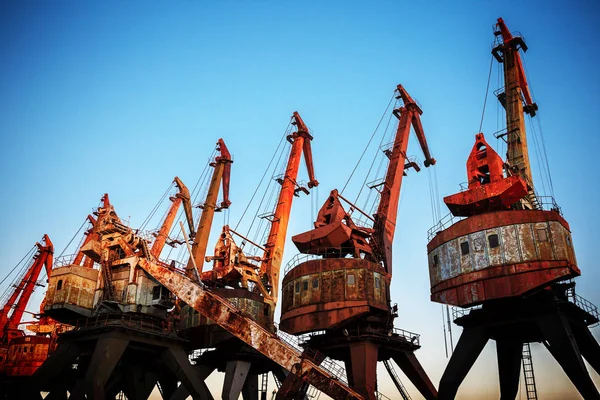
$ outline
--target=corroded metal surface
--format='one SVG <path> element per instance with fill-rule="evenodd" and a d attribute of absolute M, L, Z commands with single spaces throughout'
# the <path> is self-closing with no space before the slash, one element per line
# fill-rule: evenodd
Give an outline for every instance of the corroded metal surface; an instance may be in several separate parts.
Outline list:
<path fill-rule="evenodd" d="M 469 306 L 488 300 L 520 295 L 562 279 L 571 278 L 580 274 L 577 264 L 568 225 L 558 213 L 552 211 L 530 210 L 513 210 L 479 215 L 460 221 L 436 236 L 428 245 L 432 299 L 442 303 L 463 306 Z"/>
<path fill-rule="evenodd" d="M 31 376 L 43 362 L 47 359 L 51 340 L 50 338 L 42 336 L 25 336 L 13 339 L 8 347 L 7 356 L 5 366 L 5 372 L 7 376 Z"/>
<path fill-rule="evenodd" d="M 334 378 L 327 372 L 311 361 L 303 358 L 295 349 L 281 341 L 275 334 L 263 328 L 256 322 L 240 314 L 238 310 L 221 297 L 204 289 L 201 285 L 195 283 L 183 275 L 141 258 L 138 265 L 179 297 L 183 301 L 208 318 L 214 321 L 220 326 L 284 368 L 308 379 L 310 374 L 315 374 L 324 379 L 320 381 L 308 381 L 315 387 L 332 397 L 338 399 L 362 399 L 360 395 Z"/>
<path fill-rule="evenodd" d="M 298 265 L 287 273 L 283 282 L 283 298 L 280 328 L 285 331 L 293 334 L 297 334 L 336 327 L 351 319 L 374 312 L 388 313 L 388 289 L 390 282 L 390 278 L 383 270 L 379 264 L 360 259 L 348 258 L 327 258 L 308 261 Z"/>
<path fill-rule="evenodd" d="M 49 278 L 48 288 L 46 294 L 45 313 L 60 320 L 67 322 L 72 319 L 74 315 L 67 316 L 66 319 L 59 316 L 62 312 L 60 309 L 69 309 L 75 314 L 79 314 L 79 316 L 88 316 L 94 305 L 94 299 L 98 277 L 98 270 L 76 265 L 64 266 L 66 267 L 55 268 Z"/>

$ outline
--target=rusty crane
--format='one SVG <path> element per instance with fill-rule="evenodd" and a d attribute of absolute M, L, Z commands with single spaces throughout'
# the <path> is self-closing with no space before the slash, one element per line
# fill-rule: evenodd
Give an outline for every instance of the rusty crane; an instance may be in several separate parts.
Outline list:
<path fill-rule="evenodd" d="M 7 377 L 6 381 L 2 378 L 2 385 L 8 394 L 13 380 L 18 386 L 23 383 L 17 379 L 32 375 L 37 368 L 44 362 L 49 350 L 50 338 L 43 336 L 29 336 L 19 329 L 23 315 L 36 286 L 39 286 L 38 279 L 43 269 L 50 275 L 53 263 L 54 246 L 47 234 L 43 236 L 42 243 L 35 244 L 36 252 L 28 262 L 28 266 L 14 287 L 0 313 L 0 376 Z"/>
<path fill-rule="evenodd" d="M 538 108 L 531 97 L 520 54 L 528 49 L 521 36 L 511 34 L 501 17 L 495 26 L 495 35 L 500 39 L 491 54 L 503 65 L 505 88 L 496 95 L 506 111 L 506 131 L 497 134 L 507 143 L 507 157 L 504 161 L 485 140 L 483 133 L 479 133 L 467 162 L 468 190 L 443 198 L 453 217 L 466 217 L 456 222 L 452 217 L 449 224 L 439 223 L 430 230 L 428 247 L 432 300 L 467 309 L 456 311 L 455 323 L 463 327 L 461 337 L 440 381 L 439 399 L 454 399 L 461 383 L 489 340 L 496 340 L 501 399 L 514 399 L 518 392 L 521 362 L 525 376 L 527 399 L 537 399 L 529 343 L 541 341 L 558 362 L 585 399 L 600 399 L 600 395 L 583 362 L 584 357 L 596 371 L 600 372 L 600 347 L 587 326 L 599 322 L 598 309 L 575 293 L 575 283 L 569 280 L 581 274 L 576 259 L 569 225 L 554 200 L 545 205 L 536 194 L 531 174 L 525 126 L 525 114 L 535 115 Z"/>
<path fill-rule="evenodd" d="M 274 312 L 278 296 L 279 275 L 290 214 L 294 197 L 318 185 L 314 175 L 311 145 L 312 137 L 298 112 L 293 112 L 292 123 L 296 128 L 287 138 L 291 147 L 284 174 L 275 180 L 281 185 L 274 212 L 264 216 L 270 223 L 265 245 L 258 244 L 225 225 L 215 247 L 214 255 L 206 258 L 213 262 L 213 268 L 202 273 L 201 278 L 203 283 L 213 288 L 214 292 L 226 298 L 262 327 L 272 332 L 274 328 Z M 241 392 L 246 393 L 257 384 L 258 375 L 271 371 L 283 381 L 286 372 L 274 362 L 208 319 L 192 311 L 191 307 L 183 307 L 181 320 L 186 336 L 193 344 L 194 348 L 217 349 L 205 352 L 198 361 L 205 366 L 203 374 L 207 376 L 215 368 L 226 372 L 222 397 L 228 399 L 237 399 Z M 234 235 L 252 244 L 262 251 L 262 256 L 249 256 L 235 242 Z M 302 186 L 297 180 L 302 154 L 304 156 L 309 178 L 307 187 Z"/>
<path fill-rule="evenodd" d="M 392 148 L 384 151 L 389 160 L 386 176 L 381 183 L 370 186 L 380 192 L 380 200 L 375 214 L 370 216 L 340 194 L 337 190 L 333 190 L 318 214 L 313 230 L 295 236 L 291 238 L 300 252 L 311 255 L 312 259 L 292 265 L 287 269 L 283 282 L 283 301 L 280 328 L 292 334 L 313 333 L 306 345 L 330 357 L 345 362 L 349 385 L 366 398 L 375 400 L 377 385 L 376 362 L 394 359 L 423 395 L 428 399 L 436 398 L 436 391 L 413 352 L 419 348 L 418 335 L 392 328 L 395 314 L 390 303 L 390 288 L 392 273 L 392 246 L 397 220 L 397 212 L 403 175 L 408 168 L 420 169 L 416 163 L 408 160 L 406 154 L 410 132 L 413 127 L 424 154 L 426 167 L 436 163 L 430 154 L 420 119 L 422 111 L 401 84 L 395 92 L 404 105 L 392 112 L 399 120 Z M 343 207 L 342 201 L 371 221 L 372 227 L 358 225 Z M 289 378 L 282 386 L 281 392 L 293 396 L 300 386 Z"/>

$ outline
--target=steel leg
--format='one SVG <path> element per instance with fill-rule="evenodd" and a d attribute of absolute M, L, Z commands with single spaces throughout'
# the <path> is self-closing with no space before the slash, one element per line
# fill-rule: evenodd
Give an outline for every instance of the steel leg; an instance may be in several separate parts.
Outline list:
<path fill-rule="evenodd" d="M 559 310 L 556 313 L 543 315 L 536 318 L 536 322 L 547 342 L 545 344 L 550 352 L 559 363 L 567 375 L 576 387 L 585 400 L 600 399 L 600 394 L 596 388 L 586 368 L 569 323 Z"/>
<path fill-rule="evenodd" d="M 514 341 L 501 339 L 496 341 L 498 363 L 501 400 L 515 400 L 518 391 L 523 347 L 523 343 L 519 341 Z"/>
<path fill-rule="evenodd" d="M 427 400 L 437 399 L 438 394 L 436 389 L 413 352 L 398 352 L 392 357 L 396 363 L 415 386 L 423 396 Z"/>
<path fill-rule="evenodd" d="M 460 385 L 487 343 L 489 338 L 484 327 L 479 326 L 475 327 L 465 327 L 441 379 L 439 387 L 438 400 L 450 400 L 455 398 Z"/>

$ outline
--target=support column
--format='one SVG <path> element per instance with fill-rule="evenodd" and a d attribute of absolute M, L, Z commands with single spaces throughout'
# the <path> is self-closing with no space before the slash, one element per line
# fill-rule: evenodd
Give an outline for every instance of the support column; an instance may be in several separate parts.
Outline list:
<path fill-rule="evenodd" d="M 496 342 L 499 376 L 501 400 L 514 400 L 516 397 L 518 392 L 523 348 L 523 343 L 520 341 L 515 341 L 503 339 L 498 339 Z"/>
<path fill-rule="evenodd" d="M 487 343 L 489 338 L 484 327 L 478 326 L 473 327 L 465 327 L 441 379 L 439 387 L 438 400 L 453 400 L 456 396 L 458 389 L 460 385 Z"/>
<path fill-rule="evenodd" d="M 595 369 L 598 374 L 600 374 L 600 345 L 593 336 L 587 326 L 571 324 L 571 326 L 577 343 L 582 355 L 591 366 Z"/>
<path fill-rule="evenodd" d="M 127 347 L 129 340 L 127 339 L 111 337 L 97 339 L 97 341 L 92 356 L 85 375 L 85 378 L 77 383 L 71 396 L 74 400 L 83 399 L 87 393 L 87 399 L 102 400 L 105 398 L 105 385 L 119 360 Z"/>
<path fill-rule="evenodd" d="M 550 352 L 558 362 L 584 399 L 589 400 L 596 400 L 600 399 L 600 394 L 596 388 L 586 368 L 568 321 L 560 311 L 554 312 L 556 313 L 543 315 L 536 318 L 536 322 L 546 340 L 545 344 Z"/>
<path fill-rule="evenodd" d="M 205 383 L 206 378 L 213 372 L 215 368 L 204 365 L 196 364 L 194 367 L 199 384 L 203 387 L 204 396 L 203 399 L 208 400 L 213 400 L 213 397 Z M 165 399 L 174 400 L 186 400 L 189 396 L 189 392 L 183 384 L 173 390 L 169 396 L 165 396 Z"/>
<path fill-rule="evenodd" d="M 353 388 L 359 393 L 369 400 L 375 400 L 375 395 L 374 393 L 377 389 L 377 370 L 378 348 L 375 344 L 369 341 L 362 341 L 350 344 L 350 349 L 351 371 L 347 371 L 348 375 L 352 374 L 352 380 L 354 384 Z"/>
<path fill-rule="evenodd" d="M 432 400 L 437 399 L 438 393 L 436 389 L 413 352 L 398 352 L 393 355 L 393 359 L 413 384 L 416 387 L 426 400 Z"/>
<path fill-rule="evenodd" d="M 167 366 L 175 375 L 182 385 L 186 388 L 193 399 L 204 399 L 209 398 L 210 394 L 203 382 L 198 379 L 192 365 L 190 363 L 187 355 L 183 349 L 179 347 L 171 347 L 164 350 L 162 354 L 162 358 Z"/>
<path fill-rule="evenodd" d="M 242 395 L 244 400 L 258 400 L 258 382 L 259 376 L 256 374 L 249 374 L 242 389 Z"/>
<path fill-rule="evenodd" d="M 57 380 L 56 378 L 60 375 L 64 375 L 71 367 L 81 352 L 80 346 L 72 342 L 61 342 L 55 351 L 51 353 L 49 357 L 35 372 L 31 380 L 31 388 L 37 391 L 38 395 L 41 390 L 50 391 L 51 394 L 53 385 Z M 57 388 L 58 392 L 64 390 L 64 388 Z"/>
<path fill-rule="evenodd" d="M 226 365 L 226 370 L 222 393 L 222 400 L 238 400 L 252 363 L 249 362 L 237 360 L 235 361 L 228 361 Z"/>

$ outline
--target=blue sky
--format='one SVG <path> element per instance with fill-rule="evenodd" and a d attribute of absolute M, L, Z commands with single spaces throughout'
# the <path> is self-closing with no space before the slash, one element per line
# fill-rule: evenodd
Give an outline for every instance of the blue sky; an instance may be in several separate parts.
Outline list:
<path fill-rule="evenodd" d="M 596 131 L 600 125 L 597 28 L 600 7 L 593 1 L 563 1 L 381 2 L 155 1 L 61 2 L 5 1 L 0 4 L 0 131 L 2 135 L 0 179 L 4 187 L 0 199 L 0 276 L 4 276 L 44 233 L 51 235 L 59 254 L 105 191 L 109 193 L 118 213 L 139 227 L 176 174 L 192 187 L 203 169 L 217 139 L 223 137 L 235 159 L 232 171 L 230 220 L 237 222 L 294 110 L 299 111 L 314 135 L 313 147 L 316 175 L 321 184 L 313 199 L 300 199 L 294 204 L 288 237 L 311 228 L 311 201 L 320 206 L 329 190 L 343 185 L 381 115 L 396 84 L 402 83 L 424 109 L 422 120 L 436 165 L 440 196 L 454 193 L 466 179 L 465 163 L 479 126 L 488 75 L 493 22 L 502 15 L 511 30 L 523 32 L 529 48 L 525 60 L 541 121 L 557 200 L 571 226 L 582 276 L 578 281 L 578 293 L 600 305 L 595 252 L 599 212 L 593 201 L 599 196 L 595 151 L 600 144 Z M 426 233 L 432 222 L 427 171 L 405 178 L 395 243 L 393 295 L 401 310 L 397 326 L 421 333 L 423 347 L 417 354 L 436 385 L 445 365 L 440 306 L 430 302 L 426 258 Z M 460 391 L 460 398 L 497 398 L 497 375 L 493 344 L 485 352 Z M 539 390 L 548 398 L 574 397 L 572 385 L 543 349 L 534 348 Z M 491 134 L 498 129 L 496 99 L 489 97 L 483 128 L 491 145 L 497 145 Z M 381 377 L 381 391 L 391 397 L 394 392 L 389 379 Z M 497 89 L 496 64 L 489 90 Z M 356 179 L 348 190 L 358 192 L 361 179 Z M 297 253 L 290 242 L 285 261 Z M 420 154 L 416 141 L 409 149 L 409 154 Z M 217 215 L 215 227 L 223 222 Z"/>

